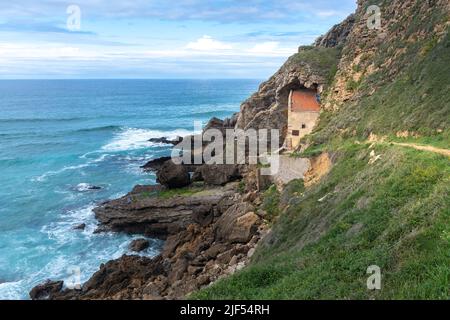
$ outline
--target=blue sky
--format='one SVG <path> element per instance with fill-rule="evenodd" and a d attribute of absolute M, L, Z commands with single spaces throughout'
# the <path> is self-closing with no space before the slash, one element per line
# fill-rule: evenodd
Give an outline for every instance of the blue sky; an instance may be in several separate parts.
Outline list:
<path fill-rule="evenodd" d="M 71 1 L 55 0 L 1 0 L 0 5 L 0 79 L 33 78 L 252 78 L 263 79 L 274 73 L 289 56 L 296 52 L 298 46 L 311 43 L 320 35 L 354 11 L 356 7 L 356 0 L 279 0 L 275 1 L 253 0 L 180 0 L 176 1 L 148 0 L 75 0 Z M 79 28 L 66 10 L 71 5 L 76 5 L 81 13 Z"/>

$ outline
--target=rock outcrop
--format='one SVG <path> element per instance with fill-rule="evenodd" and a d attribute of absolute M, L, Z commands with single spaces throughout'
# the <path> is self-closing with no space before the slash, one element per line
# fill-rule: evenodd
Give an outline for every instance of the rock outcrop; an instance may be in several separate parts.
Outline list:
<path fill-rule="evenodd" d="M 330 31 L 329 31 L 324 35 L 319 37 L 315 42 L 315 46 L 325 47 L 329 48 L 330 47 L 334 47 L 344 45 L 355 23 L 355 16 L 353 13 L 342 22 L 332 27 Z"/>
<path fill-rule="evenodd" d="M 225 203 L 227 198 L 234 195 L 236 184 L 218 188 L 206 189 L 202 191 L 198 191 L 193 190 L 191 194 L 186 195 L 174 193 L 170 198 L 160 194 L 162 188 L 158 187 L 153 188 L 150 186 L 145 189 L 139 188 L 134 190 L 130 193 L 123 197 L 115 200 L 109 201 L 94 209 L 95 215 L 100 224 L 97 232 L 108 231 L 122 232 L 134 234 L 144 234 L 145 236 L 165 239 L 168 235 L 179 232 L 185 229 L 189 224 L 196 223 L 195 219 L 200 216 L 219 215 L 223 209 L 222 204 Z"/>
<path fill-rule="evenodd" d="M 63 281 L 53 281 L 49 280 L 44 283 L 40 285 L 35 286 L 30 292 L 29 294 L 31 299 L 34 300 L 43 300 L 52 299 L 55 295 L 59 294 L 61 290 L 63 287 Z"/>
<path fill-rule="evenodd" d="M 145 171 L 158 171 L 164 164 L 166 162 L 171 160 L 171 157 L 161 157 L 149 161 L 144 165 L 140 167 Z"/>
<path fill-rule="evenodd" d="M 327 83 L 329 76 L 329 70 L 326 68 L 323 70 L 310 63 L 300 55 L 294 55 L 285 63 L 277 73 L 259 87 L 259 90 L 241 105 L 241 110 L 237 120 L 236 127 L 240 129 L 280 129 L 280 146 L 284 141 L 287 131 L 288 100 L 290 91 L 294 89 L 305 88 L 317 89 L 320 93 Z"/>
<path fill-rule="evenodd" d="M 149 241 L 145 239 L 136 239 L 132 241 L 129 246 L 130 250 L 136 252 L 140 252 L 146 250 L 150 245 Z"/>
<path fill-rule="evenodd" d="M 176 164 L 170 160 L 165 162 L 164 162 L 157 172 L 157 180 L 160 184 L 169 188 L 182 188 L 188 186 L 191 182 L 189 172 L 186 167 L 182 165 Z"/>
<path fill-rule="evenodd" d="M 240 166 L 231 164 L 232 165 L 223 164 L 225 165 L 207 165 L 205 164 L 196 169 L 196 177 L 198 176 L 197 180 L 202 180 L 206 183 L 210 185 L 220 186 L 238 180 L 242 178 L 241 170 Z"/>
<path fill-rule="evenodd" d="M 139 206 L 147 213 L 139 213 L 140 218 L 124 222 L 124 228 L 129 231 L 129 225 L 137 224 L 142 227 L 135 229 L 146 230 L 159 229 L 162 224 L 167 224 L 165 231 L 158 234 L 165 236 L 166 240 L 160 255 L 152 259 L 136 256 L 125 256 L 101 265 L 99 270 L 78 290 L 62 289 L 62 282 L 49 282 L 34 288 L 30 294 L 32 299 L 178 299 L 244 267 L 248 262 L 255 250 L 255 246 L 266 231 L 261 219 L 254 212 L 254 206 L 237 192 L 237 184 L 233 183 L 224 187 L 204 190 L 203 196 L 193 195 L 177 197 L 173 201 L 180 203 L 179 208 L 186 207 L 186 211 L 171 222 L 154 220 L 155 206 L 151 211 L 144 200 L 137 198 L 132 199 L 134 207 Z M 117 203 L 108 212 L 101 213 L 109 216 L 113 221 L 118 215 L 113 211 Z M 170 211 L 165 211 L 167 202 L 161 201 L 160 206 L 167 216 Z M 187 210 L 188 204 L 198 203 Z M 201 198 L 205 201 L 201 205 L 197 202 Z M 121 212 L 120 216 L 124 217 L 129 214 Z M 171 223 L 176 227 L 168 227 Z M 144 214 L 150 218 L 144 219 Z M 161 220 L 166 215 L 160 215 Z"/>
<path fill-rule="evenodd" d="M 149 142 L 156 143 L 166 144 L 175 145 L 181 142 L 182 141 L 182 137 L 178 137 L 175 139 L 169 139 L 166 137 L 163 137 L 159 138 L 153 138 L 149 139 Z"/>

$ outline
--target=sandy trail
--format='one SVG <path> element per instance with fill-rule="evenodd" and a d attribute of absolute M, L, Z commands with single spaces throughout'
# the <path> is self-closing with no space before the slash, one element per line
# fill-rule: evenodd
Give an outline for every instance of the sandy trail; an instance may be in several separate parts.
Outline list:
<path fill-rule="evenodd" d="M 413 148 L 418 150 L 431 152 L 443 155 L 449 157 L 450 157 L 450 150 L 446 149 L 439 148 L 431 146 L 417 145 L 418 144 L 408 143 L 399 143 L 393 142 L 394 145 L 396 145 Z"/>

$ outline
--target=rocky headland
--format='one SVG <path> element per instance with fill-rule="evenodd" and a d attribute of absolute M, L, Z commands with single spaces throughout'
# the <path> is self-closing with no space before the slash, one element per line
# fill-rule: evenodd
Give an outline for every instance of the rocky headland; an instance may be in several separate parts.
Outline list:
<path fill-rule="evenodd" d="M 158 186 L 137 186 L 125 197 L 100 204 L 94 211 L 99 224 L 97 232 L 120 232 L 145 236 L 164 240 L 164 245 L 160 254 L 152 259 L 135 255 L 125 255 L 120 258 L 101 265 L 99 269 L 80 289 L 66 289 L 61 281 L 49 281 L 32 289 L 30 295 L 32 299 L 180 299 L 245 267 L 252 257 L 259 243 L 270 231 L 270 218 L 264 207 L 263 193 L 274 181 L 260 175 L 260 168 L 256 165 L 213 165 L 203 164 L 193 165 L 175 164 L 169 157 L 153 160 L 143 166 L 143 170 L 156 172 Z M 321 38 L 312 46 L 300 47 L 298 53 L 290 58 L 275 75 L 261 85 L 258 91 L 242 104 L 240 112 L 225 120 L 212 118 L 204 129 L 217 129 L 224 134 L 227 129 L 281 129 L 279 148 L 283 143 L 287 131 L 288 97 L 291 90 L 302 88 L 313 88 L 322 93 L 329 85 L 338 65 L 342 48 L 355 23 L 353 15 Z M 303 170 L 310 176 L 307 180 L 316 182 L 325 172 L 318 175 L 313 166 L 308 170 Z M 152 140 L 156 143 L 175 144 L 181 140 L 172 141 L 162 138 Z M 145 243 L 137 242 L 130 245 L 138 251 Z M 310 163 L 319 163 L 321 158 L 311 157 Z M 277 188 L 283 191 L 284 185 L 278 182 Z M 333 164 L 328 160 L 327 170 Z M 306 145 L 300 145 L 299 150 L 305 149 Z"/>

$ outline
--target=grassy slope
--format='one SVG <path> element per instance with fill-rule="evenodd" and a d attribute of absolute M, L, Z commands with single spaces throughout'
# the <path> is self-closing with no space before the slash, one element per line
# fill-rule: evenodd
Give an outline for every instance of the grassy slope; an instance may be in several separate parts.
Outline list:
<path fill-rule="evenodd" d="M 448 33 L 442 42 L 438 43 L 432 39 L 410 46 L 403 59 L 415 59 L 413 63 L 393 79 L 386 80 L 382 69 L 362 80 L 357 89 L 361 94 L 361 98 L 345 105 L 336 113 L 324 113 L 316 131 L 311 137 L 313 144 L 305 154 L 315 155 L 325 150 L 337 154 L 337 161 L 331 172 L 317 185 L 306 191 L 300 186 L 297 193 L 290 191 L 288 209 L 280 208 L 281 215 L 274 224 L 272 235 L 259 248 L 250 265 L 238 273 L 194 294 L 192 298 L 205 299 L 309 299 L 427 298 L 450 299 L 450 161 L 448 157 L 384 143 L 375 145 L 375 152 L 383 157 L 373 165 L 368 164 L 370 152 L 369 145 L 356 143 L 356 139 L 362 141 L 372 132 L 394 139 L 396 131 L 408 130 L 420 133 L 419 139 L 409 138 L 404 141 L 430 144 L 449 149 L 450 89 L 450 37 Z M 366 286 L 367 268 L 370 264 L 381 267 L 383 278 L 382 291 L 369 291 Z M 276 193 L 272 193 L 269 203 L 271 212 L 278 212 L 273 206 L 283 202 L 273 198 Z M 373 87 L 378 88 L 373 95 L 364 94 Z M 380 53 L 388 52 L 388 47 Z"/>
<path fill-rule="evenodd" d="M 339 161 L 329 175 L 322 183 L 302 194 L 291 197 L 289 206 L 274 227 L 273 234 L 259 250 L 251 265 L 239 273 L 195 294 L 193 298 L 208 299 L 301 299 L 354 298 L 359 299 L 374 298 L 450 298 L 450 197 L 450 161 L 443 156 L 384 144 L 376 146 L 376 153 L 382 155 L 382 159 L 372 165 L 367 164 L 370 152 L 369 146 L 348 143 L 337 150 Z M 375 292 L 366 289 L 366 270 L 371 264 L 381 267 L 383 277 L 382 290 Z M 327 195 L 322 202 L 317 201 Z"/>
<path fill-rule="evenodd" d="M 406 130 L 417 133 L 426 141 L 442 147 L 450 148 L 450 132 L 449 128 L 450 110 L 450 34 L 448 30 L 446 35 L 440 43 L 432 43 L 430 49 L 430 41 L 425 41 L 408 48 L 407 54 L 402 59 L 412 59 L 415 63 L 409 66 L 405 71 L 390 81 L 385 82 L 386 70 L 382 69 L 363 80 L 358 90 L 362 98 L 344 105 L 340 110 L 334 113 L 328 111 L 322 115 L 320 127 L 312 137 L 318 144 L 329 140 L 344 128 L 348 138 L 355 133 L 360 137 L 367 137 L 369 133 L 373 132 L 379 135 L 394 136 L 396 132 Z M 378 89 L 371 95 L 367 94 L 374 87 Z M 401 65 L 403 60 L 396 62 Z"/>

